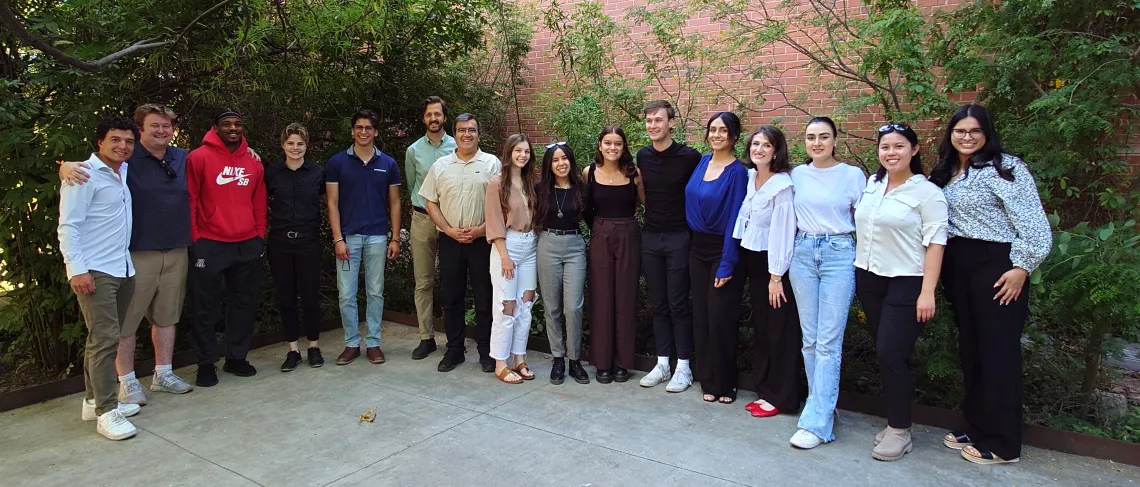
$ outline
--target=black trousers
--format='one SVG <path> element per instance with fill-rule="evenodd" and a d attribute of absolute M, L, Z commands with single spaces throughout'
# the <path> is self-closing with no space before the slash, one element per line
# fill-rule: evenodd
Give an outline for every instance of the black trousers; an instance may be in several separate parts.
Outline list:
<path fill-rule="evenodd" d="M 1020 457 L 1022 426 L 1022 405 L 1023 401 L 1021 336 L 1028 314 L 1028 284 L 1016 301 L 1004 306 L 993 298 L 997 291 L 993 286 L 1002 274 L 1014 268 L 1009 258 L 1010 244 L 954 237 L 948 241 L 943 265 L 942 284 L 954 312 L 959 335 L 959 349 L 965 389 L 963 410 L 967 425 L 965 432 L 980 450 L 987 450 L 1004 459 Z"/>
<path fill-rule="evenodd" d="M 490 258 L 491 246 L 483 236 L 469 243 L 463 244 L 441 232 L 438 241 L 439 270 L 442 285 L 444 320 L 448 351 L 465 352 L 466 311 L 465 300 L 469 280 L 474 299 L 475 315 L 475 340 L 480 356 L 489 354 L 491 327 L 492 286 L 490 276 Z"/>
<path fill-rule="evenodd" d="M 284 234 L 276 232 L 270 234 L 267 245 L 267 252 L 271 272 L 278 298 L 278 308 L 287 342 L 297 341 L 300 336 L 300 316 L 298 308 L 298 300 L 304 313 L 304 326 L 307 339 L 311 341 L 318 341 L 321 328 L 321 310 L 319 298 L 319 292 L 321 273 L 321 255 L 320 242 L 317 236 L 294 239 L 287 238 Z"/>
<path fill-rule="evenodd" d="M 226 353 L 227 360 L 245 360 L 250 348 L 260 291 L 263 262 L 264 242 L 259 236 L 240 242 L 223 242 L 200 238 L 190 246 L 190 275 L 194 321 L 192 335 L 200 365 L 212 365 L 219 359 L 217 336 L 217 331 L 224 331 L 227 346 Z M 226 302 L 224 325 L 222 320 L 223 298 Z"/>
<path fill-rule="evenodd" d="M 756 380 L 755 391 L 759 397 L 784 412 L 793 412 L 799 410 L 801 402 L 806 399 L 806 391 L 801 385 L 801 376 L 804 369 L 802 352 L 802 336 L 796 302 L 787 271 L 783 276 L 782 285 L 786 301 L 778 308 L 771 307 L 768 297 L 768 287 L 771 277 L 768 265 L 768 251 L 756 252 L 741 248 L 741 259 L 746 273 L 752 310 L 752 324 L 754 331 L 752 373 Z"/>
<path fill-rule="evenodd" d="M 674 348 L 678 359 L 687 360 L 692 359 L 693 341 L 692 307 L 690 300 L 689 254 L 690 242 L 690 231 L 661 233 L 643 231 L 641 236 L 642 250 L 642 270 L 645 276 L 652 305 L 652 321 L 657 356 L 673 356 Z"/>
<path fill-rule="evenodd" d="M 693 313 L 693 330 L 696 360 L 694 367 L 694 376 L 700 383 L 704 393 L 719 396 L 734 396 L 738 380 L 737 351 L 741 303 L 744 284 L 743 267 L 739 262 L 733 272 L 731 280 L 721 288 L 714 288 L 714 280 L 720 263 L 725 236 L 693 232 L 689 266 L 692 293 Z"/>
<path fill-rule="evenodd" d="M 919 276 L 884 277 L 856 267 L 856 292 L 866 316 L 868 329 L 876 343 L 877 356 L 888 414 L 888 426 L 895 428 L 909 428 L 911 424 L 911 413 L 914 391 L 912 376 L 908 362 L 925 324 L 917 320 L 917 300 L 920 295 L 923 277 Z"/>
<path fill-rule="evenodd" d="M 589 312 L 590 361 L 599 371 L 612 370 L 616 367 L 631 369 L 635 366 L 635 347 L 638 301 L 638 286 L 640 263 L 640 230 L 635 217 L 615 218 L 596 217 L 591 229 L 591 239 L 587 253 Z"/>

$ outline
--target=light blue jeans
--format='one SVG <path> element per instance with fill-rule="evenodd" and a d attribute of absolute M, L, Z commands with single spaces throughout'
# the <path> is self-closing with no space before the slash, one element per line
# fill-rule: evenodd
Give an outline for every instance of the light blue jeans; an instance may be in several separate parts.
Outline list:
<path fill-rule="evenodd" d="M 359 327 L 358 296 L 359 271 L 362 258 L 364 262 L 366 301 L 366 321 L 367 335 L 365 339 L 366 347 L 379 347 L 381 338 L 381 324 L 384 305 L 384 276 L 386 260 L 387 236 L 346 235 L 345 240 L 349 255 L 349 260 L 337 260 L 337 280 L 339 295 L 339 306 L 346 347 L 359 347 L 360 342 Z"/>
<path fill-rule="evenodd" d="M 834 413 L 838 397 L 843 339 L 850 305 L 854 296 L 855 278 L 855 241 L 852 235 L 818 235 L 799 232 L 795 238 L 793 255 L 789 276 L 796 299 L 802 332 L 802 350 L 809 389 L 809 394 L 798 422 L 798 427 L 811 432 L 826 442 L 834 441 Z"/>

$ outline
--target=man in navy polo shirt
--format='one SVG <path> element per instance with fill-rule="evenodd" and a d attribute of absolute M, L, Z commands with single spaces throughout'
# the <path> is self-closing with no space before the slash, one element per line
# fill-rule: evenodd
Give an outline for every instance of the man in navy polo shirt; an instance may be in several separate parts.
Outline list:
<path fill-rule="evenodd" d="M 385 259 L 395 259 L 399 252 L 399 234 L 401 214 L 399 187 L 401 182 L 399 169 L 395 159 L 377 149 L 373 141 L 377 135 L 378 117 L 372 110 L 360 110 L 352 118 L 353 146 L 334 155 L 325 167 L 329 218 L 337 261 L 337 278 L 341 319 L 345 334 L 345 349 L 336 361 L 336 365 L 347 365 L 360 356 L 359 316 L 357 298 L 360 263 L 364 261 L 366 293 L 366 320 L 365 352 L 370 362 L 377 365 L 386 361 L 380 346 L 382 313 L 384 306 L 384 281 Z"/>

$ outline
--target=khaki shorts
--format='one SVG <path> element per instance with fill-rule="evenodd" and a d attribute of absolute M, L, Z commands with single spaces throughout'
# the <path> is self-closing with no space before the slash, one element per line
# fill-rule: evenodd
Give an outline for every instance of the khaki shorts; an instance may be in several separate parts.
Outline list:
<path fill-rule="evenodd" d="M 152 324 L 162 327 L 175 325 L 180 320 L 187 287 L 188 255 L 186 247 L 167 251 L 132 251 L 131 256 L 136 272 L 134 279 L 134 293 L 126 313 L 121 335 L 126 337 L 135 335 L 144 317 Z"/>

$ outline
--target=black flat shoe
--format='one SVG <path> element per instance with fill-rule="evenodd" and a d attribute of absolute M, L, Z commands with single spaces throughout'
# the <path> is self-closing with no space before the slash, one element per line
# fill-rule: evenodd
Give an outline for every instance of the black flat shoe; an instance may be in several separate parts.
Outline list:
<path fill-rule="evenodd" d="M 281 372 L 289 372 L 295 370 L 300 363 L 302 362 L 302 358 L 299 351 L 289 351 L 287 354 L 285 359 L 280 368 Z"/>
<path fill-rule="evenodd" d="M 482 371 L 486 373 L 495 373 L 495 359 L 494 359 L 488 355 L 481 355 L 479 359 Z"/>
<path fill-rule="evenodd" d="M 318 368 L 324 366 L 324 361 L 323 356 L 319 348 L 313 347 L 307 348 L 307 358 L 310 368 Z"/>
<path fill-rule="evenodd" d="M 590 381 L 589 376 L 582 366 L 580 361 L 576 360 L 569 360 L 569 370 L 568 375 L 574 379 L 578 384 L 588 384 Z"/>
<path fill-rule="evenodd" d="M 550 382 L 555 385 L 559 385 L 563 384 L 565 376 L 565 359 L 562 357 L 554 357 L 552 363 L 552 367 L 550 375 Z"/>
<path fill-rule="evenodd" d="M 613 376 L 613 380 L 616 382 L 623 383 L 628 381 L 630 377 L 630 373 L 625 369 L 620 367 L 616 367 Z"/>
<path fill-rule="evenodd" d="M 614 378 L 613 372 L 609 370 L 599 370 L 596 374 L 596 379 L 599 383 L 604 384 L 608 384 L 612 382 Z"/>
<path fill-rule="evenodd" d="M 418 346 L 412 351 L 412 360 L 420 360 L 426 358 L 433 352 L 437 350 L 437 346 L 433 337 L 432 339 L 421 340 Z"/>
<path fill-rule="evenodd" d="M 462 364 L 465 360 L 464 353 L 457 351 L 447 351 L 442 359 L 439 363 L 437 369 L 440 372 L 448 372 L 454 369 L 457 365 Z"/>

